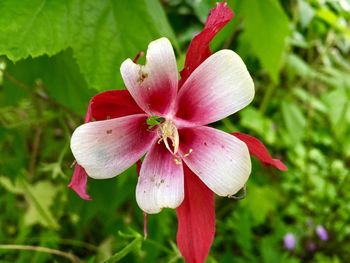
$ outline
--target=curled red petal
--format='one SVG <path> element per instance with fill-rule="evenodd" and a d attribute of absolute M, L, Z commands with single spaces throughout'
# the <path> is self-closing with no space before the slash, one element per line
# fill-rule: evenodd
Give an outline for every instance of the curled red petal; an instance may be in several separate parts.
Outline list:
<path fill-rule="evenodd" d="M 230 133 L 233 135 L 244 142 L 247 146 L 249 150 L 250 154 L 256 157 L 263 163 L 266 165 L 270 165 L 282 171 L 286 171 L 288 169 L 286 165 L 281 161 L 279 159 L 275 159 L 271 157 L 271 156 L 262 142 L 256 138 L 252 136 L 243 133 L 237 132 L 233 132 L 235 133 Z"/>
<path fill-rule="evenodd" d="M 178 221 L 177 244 L 182 255 L 185 259 L 186 263 L 203 263 L 208 255 L 211 246 L 214 238 L 215 230 L 215 206 L 214 193 L 193 173 L 190 170 L 187 166 L 184 166 L 185 180 L 185 198 L 181 205 L 176 210 Z"/>
<path fill-rule="evenodd" d="M 193 38 L 190 44 L 187 52 L 186 57 L 184 68 L 180 73 L 181 79 L 179 83 L 180 88 L 186 80 L 190 75 L 205 59 L 211 55 L 209 45 L 211 41 L 218 32 L 233 18 L 234 14 L 230 8 L 228 7 L 226 2 L 221 3 L 217 3 L 217 6 L 211 10 L 205 23 L 204 30 Z"/>
<path fill-rule="evenodd" d="M 91 198 L 89 194 L 88 194 L 86 190 L 87 180 L 87 175 L 83 167 L 77 164 L 76 163 L 71 181 L 68 186 L 69 187 L 75 191 L 79 196 L 80 197 L 85 200 L 91 200 Z"/>

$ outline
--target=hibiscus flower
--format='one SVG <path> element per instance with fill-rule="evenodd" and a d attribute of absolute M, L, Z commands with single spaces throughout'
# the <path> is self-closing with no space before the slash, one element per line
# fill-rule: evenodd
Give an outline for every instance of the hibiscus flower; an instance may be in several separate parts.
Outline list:
<path fill-rule="evenodd" d="M 86 191 L 87 175 L 96 179 L 103 179 L 117 176 L 145 156 L 140 169 L 136 191 L 136 200 L 140 208 L 147 213 L 159 213 L 163 207 L 176 208 L 179 224 L 177 239 L 179 249 L 187 262 L 204 262 L 214 237 L 215 227 L 214 193 L 220 196 L 233 196 L 244 186 L 251 172 L 251 164 L 249 152 L 259 158 L 263 162 L 282 170 L 286 168 L 279 160 L 271 158 L 262 143 L 255 138 L 241 133 L 230 134 L 207 126 L 240 110 L 249 104 L 254 96 L 254 83 L 242 59 L 231 50 L 221 50 L 211 55 L 209 43 L 215 35 L 234 15 L 225 2 L 220 4 L 210 12 L 203 31 L 192 40 L 186 58 L 184 69 L 179 80 L 175 55 L 169 39 L 161 38 L 150 43 L 147 52 L 145 65 L 140 65 L 128 58 L 121 64 L 121 74 L 127 90 L 108 91 L 97 95 L 90 101 L 85 123 L 76 129 L 71 138 L 71 148 L 77 163 L 70 186 L 84 199 L 91 199 Z"/>

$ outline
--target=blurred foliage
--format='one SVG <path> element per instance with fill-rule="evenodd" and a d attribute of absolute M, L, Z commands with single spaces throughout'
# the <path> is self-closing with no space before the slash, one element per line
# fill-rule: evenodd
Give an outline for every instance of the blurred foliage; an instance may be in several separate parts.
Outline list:
<path fill-rule="evenodd" d="M 122 61 L 145 49 L 150 41 L 161 36 L 169 37 L 176 49 L 179 65 L 183 65 L 184 55 L 189 42 L 201 29 L 210 9 L 216 5 L 214 0 L 180 0 L 90 1 L 68 0 L 62 1 L 0 0 L 0 85 L 0 250 L 0 262 L 64 262 L 81 260 L 87 262 L 181 262 L 181 258 L 175 244 L 176 220 L 174 211 L 167 209 L 148 218 L 149 234 L 145 241 L 142 236 L 143 216 L 135 201 L 136 170 L 134 166 L 117 178 L 99 181 L 89 179 L 89 190 L 94 200 L 90 202 L 82 201 L 66 186 L 71 178 L 73 157 L 68 148 L 71 132 L 82 123 L 85 110 L 90 97 L 102 90 L 123 88 L 119 68 Z M 226 131 L 239 130 L 256 136 L 266 143 L 271 153 L 287 163 L 290 170 L 282 174 L 253 160 L 253 172 L 248 185 L 248 197 L 240 201 L 217 197 L 217 232 L 208 262 L 335 262 L 347 262 L 350 257 L 350 191 L 349 187 L 350 143 L 350 0 L 233 0 L 228 2 L 237 15 L 214 40 L 211 47 L 215 50 L 229 48 L 238 52 L 246 63 L 256 84 L 256 96 L 252 105 L 217 125 Z M 292 252 L 283 248 L 283 236 L 289 232 L 294 233 L 298 244 Z M 329 240 L 321 241 L 315 232 L 316 225 L 322 225 L 328 230 Z M 40 247 L 50 248 L 50 251 L 40 252 Z M 310 241 L 316 245 L 316 249 L 310 249 Z M 23 245 L 34 247 L 15 247 Z"/>

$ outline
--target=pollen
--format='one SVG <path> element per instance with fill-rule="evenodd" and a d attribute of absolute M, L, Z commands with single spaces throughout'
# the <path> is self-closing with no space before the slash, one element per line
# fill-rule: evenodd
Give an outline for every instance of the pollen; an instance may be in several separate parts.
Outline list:
<path fill-rule="evenodd" d="M 139 70 L 139 75 L 137 81 L 139 84 L 142 84 L 147 77 L 148 77 L 148 73 L 146 72 L 145 71 L 142 65 Z"/>

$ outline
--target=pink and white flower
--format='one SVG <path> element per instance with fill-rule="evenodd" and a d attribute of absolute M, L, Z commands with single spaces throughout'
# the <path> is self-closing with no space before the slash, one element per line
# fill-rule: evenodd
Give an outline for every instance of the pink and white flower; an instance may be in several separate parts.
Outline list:
<path fill-rule="evenodd" d="M 150 43 L 147 52 L 145 65 L 138 65 L 128 58 L 121 66 L 121 73 L 127 88 L 136 103 L 144 112 L 111 119 L 86 123 L 76 129 L 71 138 L 71 148 L 78 164 L 82 166 L 90 177 L 97 179 L 111 178 L 120 174 L 145 155 L 136 189 L 136 200 L 141 209 L 147 213 L 159 213 L 163 207 L 176 208 L 181 204 L 184 198 L 184 163 L 200 178 L 205 185 L 219 196 L 232 196 L 243 187 L 251 173 L 251 164 L 249 152 L 245 143 L 231 135 L 206 125 L 220 120 L 240 110 L 251 102 L 254 96 L 254 84 L 241 58 L 231 50 L 221 50 L 207 58 L 189 77 L 179 91 L 178 84 L 178 73 L 174 51 L 168 39 L 162 38 Z M 152 127 L 146 123 L 153 118 L 163 120 Z"/>
<path fill-rule="evenodd" d="M 95 95 L 90 101 L 85 120 L 86 124 L 77 128 L 72 137 L 71 147 L 77 163 L 69 186 L 83 199 L 92 200 L 86 190 L 87 175 L 97 179 L 111 178 L 121 173 L 145 155 L 144 161 L 141 166 L 136 191 L 136 199 L 141 209 L 148 213 L 156 213 L 165 207 L 176 208 L 178 221 L 177 244 L 187 263 L 204 262 L 209 252 L 215 233 L 215 211 L 214 192 L 221 196 L 232 196 L 245 185 L 251 170 L 250 154 L 258 158 L 263 164 L 272 166 L 284 172 L 287 168 L 280 160 L 272 158 L 265 147 L 258 139 L 244 133 L 236 132 L 229 134 L 207 126 L 238 111 L 250 103 L 254 95 L 254 87 L 253 82 L 243 62 L 237 54 L 229 50 L 222 50 L 212 55 L 209 46 L 211 40 L 233 17 L 233 13 L 224 1 L 211 10 L 202 32 L 193 38 L 187 51 L 184 69 L 180 73 L 181 79 L 179 80 L 174 52 L 169 41 L 163 37 L 150 44 L 147 52 L 146 65 L 139 65 L 128 59 L 121 65 L 121 71 L 127 90 L 111 90 Z"/>

